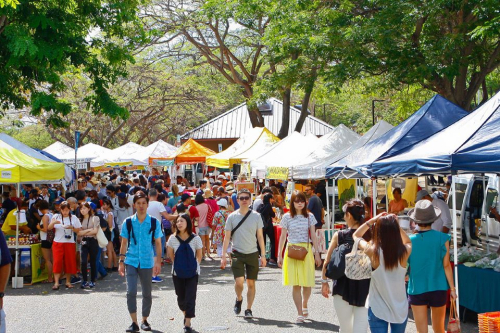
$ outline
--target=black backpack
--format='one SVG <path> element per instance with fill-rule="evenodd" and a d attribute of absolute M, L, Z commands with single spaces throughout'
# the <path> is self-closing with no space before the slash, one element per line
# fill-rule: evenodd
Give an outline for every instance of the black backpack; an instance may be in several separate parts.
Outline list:
<path fill-rule="evenodd" d="M 99 212 L 95 214 L 99 219 L 100 223 L 100 227 L 104 229 L 108 229 L 109 227 L 108 222 L 104 217 L 102 213 L 103 212 Z"/>
<path fill-rule="evenodd" d="M 345 255 L 351 252 L 354 241 L 350 235 L 345 235 L 348 233 L 344 231 L 338 231 L 338 246 L 333 250 L 330 261 L 327 266 L 325 275 L 330 278 L 334 280 L 338 280 L 344 276 L 345 276 Z"/>
<path fill-rule="evenodd" d="M 130 244 L 130 239 L 133 238 L 135 244 L 137 244 L 137 242 L 132 225 L 132 221 L 130 217 L 125 220 L 127 230 L 129 235 L 127 248 L 129 248 Z M 151 243 L 154 248 L 155 240 L 154 236 L 156 228 L 157 220 L 156 218 L 151 216 L 151 227 L 149 232 L 151 235 Z"/>
<path fill-rule="evenodd" d="M 174 260 L 174 270 L 177 277 L 187 279 L 194 277 L 197 273 L 197 269 L 198 265 L 195 254 L 193 250 L 189 244 L 196 235 L 192 235 L 184 241 L 178 236 L 175 236 L 179 242 L 179 246 L 175 253 Z"/>

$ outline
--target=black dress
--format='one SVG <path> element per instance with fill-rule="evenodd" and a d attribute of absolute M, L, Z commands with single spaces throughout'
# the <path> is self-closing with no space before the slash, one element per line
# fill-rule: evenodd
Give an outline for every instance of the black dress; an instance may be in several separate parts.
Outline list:
<path fill-rule="evenodd" d="M 332 296 L 337 295 L 342 296 L 342 299 L 347 302 L 352 306 L 364 307 L 369 292 L 370 282 L 371 279 L 357 280 L 352 280 L 344 276 L 338 280 L 333 280 Z M 356 229 L 346 229 L 338 232 L 338 246 L 345 243 L 354 244 L 353 235 Z M 364 237 L 365 239 L 370 237 L 369 232 L 367 232 Z"/>

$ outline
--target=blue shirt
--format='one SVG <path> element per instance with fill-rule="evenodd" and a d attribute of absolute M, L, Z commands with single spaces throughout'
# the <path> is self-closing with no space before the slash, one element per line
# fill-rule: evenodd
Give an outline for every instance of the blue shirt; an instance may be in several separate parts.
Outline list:
<path fill-rule="evenodd" d="M 133 267 L 146 269 L 153 268 L 154 264 L 154 254 L 152 242 L 152 237 L 150 233 L 151 225 L 151 217 L 147 214 L 145 219 L 141 224 L 139 221 L 136 213 L 130 217 L 132 221 L 132 228 L 136 242 L 134 239 L 128 232 L 125 221 L 120 236 L 129 240 L 129 247 L 126 254 L 125 264 L 133 266 Z M 154 238 L 157 239 L 163 236 L 161 229 L 161 221 L 157 221 L 154 233 Z"/>
<path fill-rule="evenodd" d="M 412 251 L 408 260 L 409 268 L 409 272 L 408 295 L 416 295 L 433 291 L 444 291 L 449 289 L 443 265 L 443 260 L 446 253 L 446 243 L 451 239 L 450 235 L 433 230 L 420 232 L 409 237 L 412 243 Z"/>
<path fill-rule="evenodd" d="M 233 203 L 234 209 L 235 210 L 239 209 L 240 207 L 240 206 L 237 201 L 237 195 L 238 194 L 234 193 L 231 195 L 231 199 Z"/>

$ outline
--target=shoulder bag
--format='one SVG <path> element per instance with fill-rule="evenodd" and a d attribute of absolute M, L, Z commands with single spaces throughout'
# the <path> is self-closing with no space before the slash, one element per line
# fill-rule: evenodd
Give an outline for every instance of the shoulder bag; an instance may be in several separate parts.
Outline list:
<path fill-rule="evenodd" d="M 334 280 L 338 280 L 344 276 L 345 276 L 345 272 L 346 262 L 345 258 L 347 254 L 351 252 L 353 242 L 351 238 L 350 242 L 348 239 L 344 240 L 344 232 L 339 230 L 338 235 L 338 242 L 337 247 L 333 251 L 329 262 L 326 269 L 325 276 Z"/>
<path fill-rule="evenodd" d="M 100 248 L 106 248 L 108 243 L 108 241 L 100 225 L 100 220 L 98 216 L 94 216 L 97 217 L 99 220 L 98 225 L 99 225 L 97 234 L 96 235 L 97 240 Z M 95 224 L 95 219 L 94 222 Z"/>
<path fill-rule="evenodd" d="M 245 216 L 243 218 L 233 230 L 231 230 L 231 238 L 232 238 L 234 234 L 245 221 L 249 216 L 252 212 L 252 210 L 249 210 Z"/>
<path fill-rule="evenodd" d="M 287 254 L 288 258 L 289 258 L 302 261 L 304 260 L 308 253 L 308 249 L 305 248 L 301 246 L 295 245 L 289 245 Z M 308 220 L 307 227 L 309 230 L 309 216 L 308 214 Z"/>
<path fill-rule="evenodd" d="M 372 272 L 371 259 L 362 251 L 358 249 L 358 245 L 361 239 L 357 239 L 354 243 L 353 247 L 351 252 L 345 256 L 346 265 L 345 272 L 346 277 L 352 280 L 357 280 L 370 279 Z"/>

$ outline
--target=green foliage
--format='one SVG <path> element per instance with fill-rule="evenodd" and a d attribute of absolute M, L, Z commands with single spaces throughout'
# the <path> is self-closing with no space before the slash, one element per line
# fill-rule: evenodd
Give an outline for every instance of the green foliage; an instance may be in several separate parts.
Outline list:
<path fill-rule="evenodd" d="M 0 8 L 0 100 L 2 109 L 31 107 L 31 113 L 36 116 L 45 115 L 48 123 L 54 126 L 68 125 L 62 120 L 72 109 L 72 105 L 59 97 L 66 87 L 60 76 L 76 68 L 86 74 L 91 81 L 91 91 L 86 98 L 88 105 L 95 114 L 105 114 L 115 118 L 127 118 L 129 113 L 108 93 L 109 85 L 125 75 L 127 63 L 135 61 L 130 53 L 136 46 L 144 41 L 145 35 L 137 15 L 140 0 L 113 0 L 104 2 L 99 0 L 47 0 L 42 2 L 25 0 L 14 1 L 10 0 Z"/>
<path fill-rule="evenodd" d="M 11 127 L 2 131 L 11 136 L 15 139 L 33 148 L 38 149 L 43 149 L 55 142 L 51 137 L 43 124 L 36 124 L 15 128 L 17 127 Z"/>

